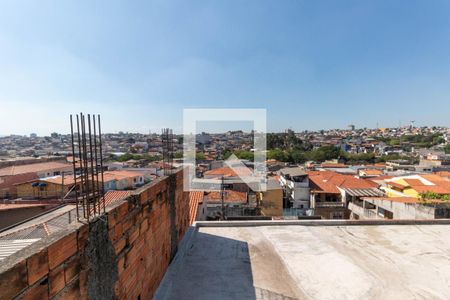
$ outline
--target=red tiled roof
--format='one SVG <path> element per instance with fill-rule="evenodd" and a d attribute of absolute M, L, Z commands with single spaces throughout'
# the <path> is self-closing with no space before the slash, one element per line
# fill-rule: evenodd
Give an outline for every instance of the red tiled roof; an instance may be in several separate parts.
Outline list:
<path fill-rule="evenodd" d="M 247 193 L 243 192 L 235 191 L 231 190 L 227 190 L 226 192 L 225 190 L 224 202 L 246 202 L 247 200 Z M 207 202 L 220 202 L 221 200 L 221 193 L 219 192 L 210 192 L 206 194 L 207 196 Z"/>
<path fill-rule="evenodd" d="M 406 188 L 407 187 L 399 183 L 391 181 L 390 181 L 386 183 L 388 184 L 388 185 L 402 190 Z"/>
<path fill-rule="evenodd" d="M 56 162 L 44 162 L 40 163 L 21 165 L 15 165 L 3 168 L 0 169 L 0 176 L 8 176 L 27 173 L 33 173 L 45 171 L 50 170 L 72 168 L 72 164 L 68 163 Z"/>
<path fill-rule="evenodd" d="M 131 191 L 113 190 L 109 190 L 105 195 L 105 206 L 106 206 L 116 201 L 122 200 L 127 198 L 131 193 Z"/>
<path fill-rule="evenodd" d="M 249 172 L 248 168 L 236 168 L 236 169 L 238 172 L 237 174 L 233 169 L 232 169 L 228 167 L 221 167 L 223 168 L 219 168 L 207 171 L 206 173 L 205 171 L 205 175 L 211 176 L 216 176 L 221 177 L 219 176 L 230 177 L 237 177 L 239 172 L 240 175 L 251 176 L 252 174 L 253 173 Z"/>
<path fill-rule="evenodd" d="M 421 186 L 425 184 L 420 180 L 418 179 L 404 179 L 404 180 L 408 185 L 412 187 L 413 186 Z"/>
<path fill-rule="evenodd" d="M 2 189 L 12 187 L 17 184 L 23 183 L 32 180 L 36 179 L 39 177 L 34 173 L 25 173 L 21 174 L 10 176 L 5 177 L 0 180 L 0 189 Z"/>
<path fill-rule="evenodd" d="M 393 178 L 393 176 L 387 175 L 380 175 L 382 176 L 378 176 L 374 178 L 369 178 L 368 180 L 374 181 L 378 181 L 382 180 L 389 179 Z"/>
<path fill-rule="evenodd" d="M 423 185 L 419 186 L 410 186 L 419 193 L 421 193 L 432 192 L 437 194 L 446 195 L 446 194 L 450 195 L 450 188 L 444 187 L 445 186 L 431 185 Z"/>
<path fill-rule="evenodd" d="M 434 174 L 424 174 L 426 175 L 421 175 L 421 177 L 433 183 L 433 184 L 443 186 L 450 187 L 450 180 Z"/>
<path fill-rule="evenodd" d="M 448 177 L 450 177 L 450 171 L 438 171 L 440 172 L 435 172 L 434 174 L 443 178 Z"/>
<path fill-rule="evenodd" d="M 337 187 L 341 188 L 354 189 L 359 189 L 376 188 L 380 185 L 372 181 L 364 179 L 356 178 L 351 175 L 345 175 L 330 171 L 310 171 L 308 173 L 310 182 L 312 182 L 317 191 L 329 193 L 340 193 Z"/>
<path fill-rule="evenodd" d="M 45 204 L 0 204 L 0 211 L 10 210 L 27 208 L 38 207 L 44 207 L 47 205 Z"/>
<path fill-rule="evenodd" d="M 360 172 L 363 172 L 367 174 L 368 175 L 381 175 L 384 173 L 380 170 L 374 169 L 367 169 L 363 170 L 360 170 Z"/>
<path fill-rule="evenodd" d="M 318 175 L 314 175 L 316 176 L 310 176 L 309 179 L 310 183 L 312 183 L 312 191 L 319 192 L 334 194 L 338 194 L 340 193 L 336 186 L 332 183 L 330 182 L 322 176 Z"/>
<path fill-rule="evenodd" d="M 189 192 L 189 220 L 190 224 L 193 224 L 196 220 L 197 213 L 199 202 L 200 204 L 203 200 L 204 192 L 202 191 L 193 191 Z"/>

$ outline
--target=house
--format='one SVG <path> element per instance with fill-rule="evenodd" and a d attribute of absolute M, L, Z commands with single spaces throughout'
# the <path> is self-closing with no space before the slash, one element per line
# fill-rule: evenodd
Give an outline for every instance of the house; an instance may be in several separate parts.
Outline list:
<path fill-rule="evenodd" d="M 52 198 L 61 199 L 65 197 L 70 191 L 72 191 L 75 184 L 73 176 L 64 176 L 64 178 L 60 176 L 55 176 L 35 179 L 25 182 L 16 184 L 15 186 L 17 191 L 17 197 L 25 199 L 31 199 L 29 198 L 40 199 L 47 199 Z"/>
<path fill-rule="evenodd" d="M 450 196 L 450 180 L 435 174 L 419 174 L 421 175 L 416 175 L 400 176 L 391 178 L 385 180 L 385 186 L 382 187 L 388 197 L 407 197 L 420 198 L 422 194 L 428 193 L 432 193 L 441 196 Z"/>
<path fill-rule="evenodd" d="M 6 167 L 0 169 L 0 178 L 4 178 L 4 177 L 22 174 L 29 173 L 34 173 L 40 178 L 59 175 L 63 172 L 69 173 L 73 171 L 73 165 L 70 163 L 55 161 L 48 162 L 38 163 L 19 165 L 14 165 Z"/>
<path fill-rule="evenodd" d="M 8 176 L 1 178 L 0 179 L 0 198 L 3 199 L 12 198 L 10 199 L 17 198 L 17 189 L 16 185 L 20 183 L 27 182 L 31 180 L 37 179 L 39 178 L 36 173 L 22 173 L 24 174 L 19 174 Z"/>
<path fill-rule="evenodd" d="M 125 170 L 117 170 L 113 171 L 109 171 L 105 172 L 103 176 L 105 181 L 105 190 L 125 190 L 134 189 L 143 185 L 146 183 L 145 179 L 145 175 L 141 172 Z"/>
<path fill-rule="evenodd" d="M 450 218 L 450 204 L 448 201 L 436 200 L 431 200 L 425 201 L 412 197 L 363 197 L 357 201 L 353 201 L 349 206 L 351 213 L 350 218 L 358 220 L 371 219 L 435 219 Z"/>
<path fill-rule="evenodd" d="M 367 196 L 377 197 L 384 196 L 383 192 L 378 189 L 379 185 L 372 181 L 359 178 L 349 175 L 345 175 L 329 171 L 308 171 L 310 186 L 310 204 L 311 210 L 310 214 L 319 215 L 327 219 L 347 219 L 351 216 L 348 207 L 349 203 L 357 200 L 361 197 L 369 197 Z"/>
<path fill-rule="evenodd" d="M 289 168 L 284 168 L 279 171 L 280 175 L 279 179 L 282 186 L 284 190 L 284 194 L 286 201 L 284 207 L 289 208 L 291 207 L 299 210 L 300 213 L 305 213 L 308 208 L 309 210 L 310 198 L 310 189 L 308 175 L 303 168 L 299 167 L 293 167 Z"/>

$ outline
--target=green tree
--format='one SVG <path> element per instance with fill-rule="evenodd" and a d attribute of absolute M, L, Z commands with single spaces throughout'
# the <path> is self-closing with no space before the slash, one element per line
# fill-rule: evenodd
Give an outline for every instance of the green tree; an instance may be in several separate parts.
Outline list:
<path fill-rule="evenodd" d="M 288 161 L 288 155 L 283 150 L 279 149 L 272 149 L 274 150 L 269 150 L 267 154 L 267 158 L 270 159 L 275 159 L 275 160 L 284 162 Z"/>
<path fill-rule="evenodd" d="M 306 153 L 306 157 L 309 161 L 310 160 L 318 162 L 321 162 L 332 159 L 337 159 L 340 155 L 340 149 L 334 146 L 324 146 L 319 148 L 318 148 Z"/>
<path fill-rule="evenodd" d="M 447 144 L 444 148 L 444 150 L 446 154 L 450 154 L 450 144 Z"/>
<path fill-rule="evenodd" d="M 206 158 L 205 154 L 202 152 L 196 152 L 196 159 L 197 161 L 201 160 L 205 160 Z"/>
<path fill-rule="evenodd" d="M 295 149 L 288 152 L 288 157 L 289 161 L 295 163 L 300 164 L 306 162 L 307 160 L 305 153 L 299 150 L 295 150 Z"/>

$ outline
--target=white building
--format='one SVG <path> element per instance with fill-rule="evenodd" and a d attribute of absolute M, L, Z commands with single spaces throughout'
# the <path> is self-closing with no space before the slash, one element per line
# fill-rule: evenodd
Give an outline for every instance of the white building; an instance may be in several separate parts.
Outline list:
<path fill-rule="evenodd" d="M 287 199 L 291 204 L 293 208 L 304 209 L 305 211 L 310 208 L 310 192 L 308 175 L 302 168 L 298 167 L 292 168 L 285 168 L 280 170 L 280 182 L 284 189 L 285 195 Z"/>

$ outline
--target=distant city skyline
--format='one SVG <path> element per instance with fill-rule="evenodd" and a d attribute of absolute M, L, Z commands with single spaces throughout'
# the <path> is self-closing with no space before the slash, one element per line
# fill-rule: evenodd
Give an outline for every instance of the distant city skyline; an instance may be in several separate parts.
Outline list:
<path fill-rule="evenodd" d="M 348 125 L 342 128 L 333 128 L 311 129 L 294 130 L 290 127 L 280 131 L 274 131 L 268 130 L 267 133 L 280 133 L 284 132 L 288 130 L 292 130 L 297 133 L 306 132 L 304 131 L 313 132 L 320 132 L 321 130 L 328 131 L 339 130 L 343 131 L 346 130 L 350 130 Z M 233 127 L 229 129 L 220 130 L 216 130 L 198 129 L 197 134 L 205 133 L 208 134 L 221 134 L 226 133 L 229 131 L 242 131 L 245 133 L 249 133 L 253 130 L 246 128 L 248 129 L 244 129 Z M 70 134 L 70 132 L 61 132 L 53 131 L 46 134 L 39 134 L 35 132 L 25 133 L 24 134 L 20 133 L 0 134 L 0 137 L 4 137 L 14 135 L 29 136 L 36 133 L 37 137 L 49 136 L 54 133 L 65 135 Z M 133 134 L 156 134 L 160 135 L 162 128 L 158 129 L 160 130 L 143 132 L 135 131 L 131 131 L 121 130 L 113 132 L 103 132 L 103 134 L 119 134 L 120 132 L 124 133 Z M 399 127 L 371 127 L 359 127 L 355 126 L 355 131 L 362 130 L 392 129 L 401 128 L 407 128 L 411 126 L 406 124 Z M 450 129 L 450 126 L 440 125 L 424 125 L 420 126 L 413 126 L 416 128 L 428 127 L 427 128 L 437 127 Z M 174 134 L 179 135 L 183 134 L 182 132 L 174 131 Z"/>
<path fill-rule="evenodd" d="M 350 123 L 359 128 L 394 127 L 416 120 L 415 126 L 450 126 L 450 19 L 450 2 L 446 1 L 344 1 L 194 1 L 151 1 L 122 2 L 116 1 L 79 2 L 25 1 L 2 1 L 0 5 L 0 135 L 36 133 L 40 135 L 69 132 L 69 115 L 80 112 L 101 114 L 105 132 L 159 132 L 165 126 L 181 133 L 183 108 L 267 108 L 267 128 L 269 132 L 279 132 L 291 127 L 294 131 L 346 128 Z"/>

